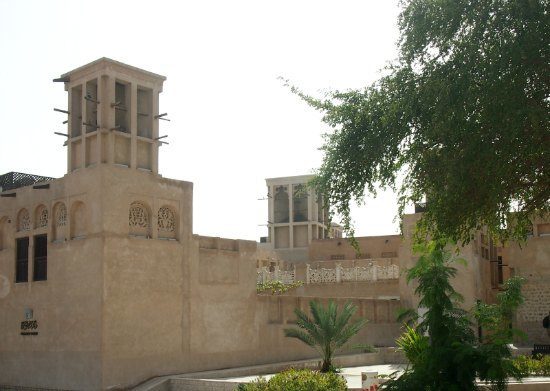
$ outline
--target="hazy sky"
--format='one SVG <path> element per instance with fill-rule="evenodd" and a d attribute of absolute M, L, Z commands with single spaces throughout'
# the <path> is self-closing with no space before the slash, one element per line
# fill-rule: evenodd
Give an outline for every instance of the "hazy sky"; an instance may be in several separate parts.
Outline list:
<path fill-rule="evenodd" d="M 198 234 L 255 240 L 266 234 L 267 203 L 258 199 L 266 195 L 265 178 L 311 173 L 321 163 L 322 134 L 328 130 L 320 121 L 321 116 L 289 92 L 276 77 L 283 76 L 312 94 L 329 89 L 359 88 L 375 80 L 380 69 L 396 55 L 398 0 L 328 1 L 158 1 L 44 1 L 0 0 L 0 116 L 2 120 L 0 148 L 0 173 L 16 171 L 59 177 L 66 173 L 66 149 L 62 146 L 64 139 L 52 132 L 66 132 L 65 115 L 53 112 L 53 107 L 68 107 L 62 83 L 52 83 L 52 78 L 103 56 L 167 76 L 160 102 L 160 112 L 168 112 L 171 122 L 161 122 L 160 134 L 167 134 L 170 145 L 161 146 L 159 172 L 166 177 L 194 182 L 194 232 Z M 395 196 L 385 193 L 353 212 L 358 235 L 397 233 Z"/>

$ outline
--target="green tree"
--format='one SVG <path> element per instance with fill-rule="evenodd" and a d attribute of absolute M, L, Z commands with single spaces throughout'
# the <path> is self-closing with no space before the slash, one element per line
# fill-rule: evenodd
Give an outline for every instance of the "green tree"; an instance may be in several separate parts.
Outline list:
<path fill-rule="evenodd" d="M 329 301 L 328 305 L 325 309 L 318 301 L 310 301 L 309 305 L 312 317 L 311 318 L 304 312 L 297 307 L 294 311 L 297 317 L 297 324 L 299 328 L 289 328 L 284 330 L 285 336 L 298 339 L 317 350 L 320 354 L 322 358 L 322 363 L 321 372 L 328 372 L 333 370 L 332 362 L 332 358 L 335 352 L 346 344 L 366 323 L 366 319 L 360 319 L 350 324 L 350 320 L 357 308 L 351 302 L 347 302 L 339 314 L 337 304 L 333 301 Z"/>
<path fill-rule="evenodd" d="M 366 190 L 374 195 L 379 187 L 398 189 L 400 213 L 407 204 L 428 200 L 428 206 L 420 225 L 420 233 L 429 233 L 432 238 L 446 237 L 456 241 L 469 241 L 474 230 L 486 225 L 503 239 L 525 237 L 530 217 L 550 211 L 550 66 L 550 0 L 403 0 L 399 19 L 400 39 L 398 43 L 399 55 L 378 81 L 361 90 L 334 91 L 321 98 L 311 97 L 293 86 L 291 90 L 324 114 L 323 121 L 334 129 L 326 137 L 323 149 L 324 159 L 314 184 L 343 217 L 344 228 L 353 234 L 349 213 L 350 201 L 361 201 Z M 511 221 L 510 211 L 517 211 Z"/>
<path fill-rule="evenodd" d="M 423 253 L 414 267 L 407 271 L 407 279 L 409 283 L 413 280 L 417 281 L 418 285 L 414 292 L 420 297 L 419 306 L 427 309 L 422 321 L 414 328 L 408 326 L 397 342 L 410 361 L 410 366 L 401 377 L 389 381 L 384 387 L 388 390 L 476 390 L 476 377 L 488 382 L 497 390 L 505 390 L 509 376 L 519 378 L 523 375 L 512 362 L 510 349 L 507 344 L 511 343 L 514 335 L 507 324 L 513 313 L 522 302 L 521 289 L 521 278 L 510 278 L 505 286 L 505 291 L 499 295 L 497 304 L 486 306 L 477 306 L 474 312 L 475 317 L 491 333 L 481 343 L 477 342 L 473 330 L 472 315 L 461 308 L 462 297 L 449 283 L 456 275 L 457 269 L 451 265 L 457 261 L 445 249 L 445 241 L 434 241 L 415 248 Z"/>

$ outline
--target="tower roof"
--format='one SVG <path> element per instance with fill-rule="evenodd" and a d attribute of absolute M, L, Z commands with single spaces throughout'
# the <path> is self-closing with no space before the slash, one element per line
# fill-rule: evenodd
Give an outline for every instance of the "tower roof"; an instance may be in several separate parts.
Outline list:
<path fill-rule="evenodd" d="M 63 74 L 55 81 L 60 81 L 69 82 L 72 77 L 79 77 L 98 70 L 102 68 L 111 68 L 117 71 L 126 72 L 130 71 L 138 74 L 142 77 L 162 82 L 166 80 L 166 77 L 158 74 L 111 59 L 106 57 L 102 57 L 85 65 L 81 66 Z"/>

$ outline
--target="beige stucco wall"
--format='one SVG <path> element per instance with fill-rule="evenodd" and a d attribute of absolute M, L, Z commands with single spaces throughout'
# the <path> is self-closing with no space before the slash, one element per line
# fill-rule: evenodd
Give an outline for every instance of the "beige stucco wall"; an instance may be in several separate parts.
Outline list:
<path fill-rule="evenodd" d="M 343 238 L 313 240 L 309 247 L 309 261 L 320 261 L 331 260 L 331 257 L 340 256 L 344 259 L 349 260 L 360 258 L 393 258 L 397 257 L 402 239 L 400 235 L 387 235 L 383 236 L 379 236 L 357 237 L 356 239 L 359 246 L 359 253 L 350 243 L 349 239 Z"/>
<path fill-rule="evenodd" d="M 463 308 L 468 310 L 472 308 L 478 299 L 483 300 L 485 296 L 484 273 L 484 265 L 477 252 L 475 242 L 460 247 L 450 246 L 448 249 L 453 257 L 459 259 L 466 261 L 466 263 L 456 262 L 451 265 L 457 269 L 456 277 L 450 282 L 455 290 L 462 295 L 464 300 L 462 304 Z M 402 226 L 403 234 L 399 249 L 399 262 L 401 273 L 399 283 L 400 287 L 401 299 L 405 307 L 418 308 L 419 298 L 413 293 L 417 285 L 414 281 L 408 284 L 406 277 L 406 270 L 414 266 L 419 257 L 413 250 L 413 237 L 416 223 L 421 217 L 420 213 L 403 215 Z"/>
<path fill-rule="evenodd" d="M 0 203 L 0 216 L 5 216 L 10 222 L 5 227 L 5 247 L 0 253 L 0 274 L 5 277 L 3 293 L 0 301 L 0 383 L 33 386 L 97 389 L 101 384 L 101 345 L 102 269 L 104 237 L 101 233 L 101 176 L 98 170 L 92 170 L 84 175 L 80 172 L 50 183 L 50 189 L 34 189 L 30 186 L 17 190 L 16 198 L 1 198 Z M 32 281 L 32 253 L 29 258 L 29 283 L 15 283 L 15 238 L 47 233 L 50 240 L 53 220 L 50 212 L 48 227 L 24 232 L 16 232 L 17 212 L 23 208 L 28 209 L 32 220 L 35 207 L 43 203 L 51 213 L 54 203 L 65 202 L 68 212 L 76 202 L 85 202 L 86 237 L 57 243 L 48 242 L 48 281 Z M 24 313 L 26 308 L 33 309 L 33 319 L 38 322 L 38 336 L 21 336 L 20 323 L 25 320 Z M 68 217 L 69 228 L 72 221 Z"/>
<path fill-rule="evenodd" d="M 510 243 L 506 245 L 503 254 L 513 274 L 526 278 L 523 290 L 525 302 L 518 311 L 515 322 L 515 326 L 527 334 L 527 340 L 518 340 L 518 344 L 527 345 L 534 343 L 550 344 L 550 336 L 547 329 L 543 329 L 542 322 L 544 317 L 550 315 L 550 236 L 539 234 L 535 228 L 532 238 L 531 236 L 525 243 Z M 534 222 L 535 227 L 540 224 L 550 221 L 538 217 Z"/>

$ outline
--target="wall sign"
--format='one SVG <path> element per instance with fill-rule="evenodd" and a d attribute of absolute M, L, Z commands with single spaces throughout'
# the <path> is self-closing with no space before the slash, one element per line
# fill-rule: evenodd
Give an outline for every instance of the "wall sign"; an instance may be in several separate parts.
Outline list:
<path fill-rule="evenodd" d="M 25 311 L 25 321 L 22 321 L 20 326 L 21 330 L 20 334 L 23 335 L 38 335 L 38 324 L 37 320 L 33 320 L 33 313 L 32 309 L 26 308 Z"/>

